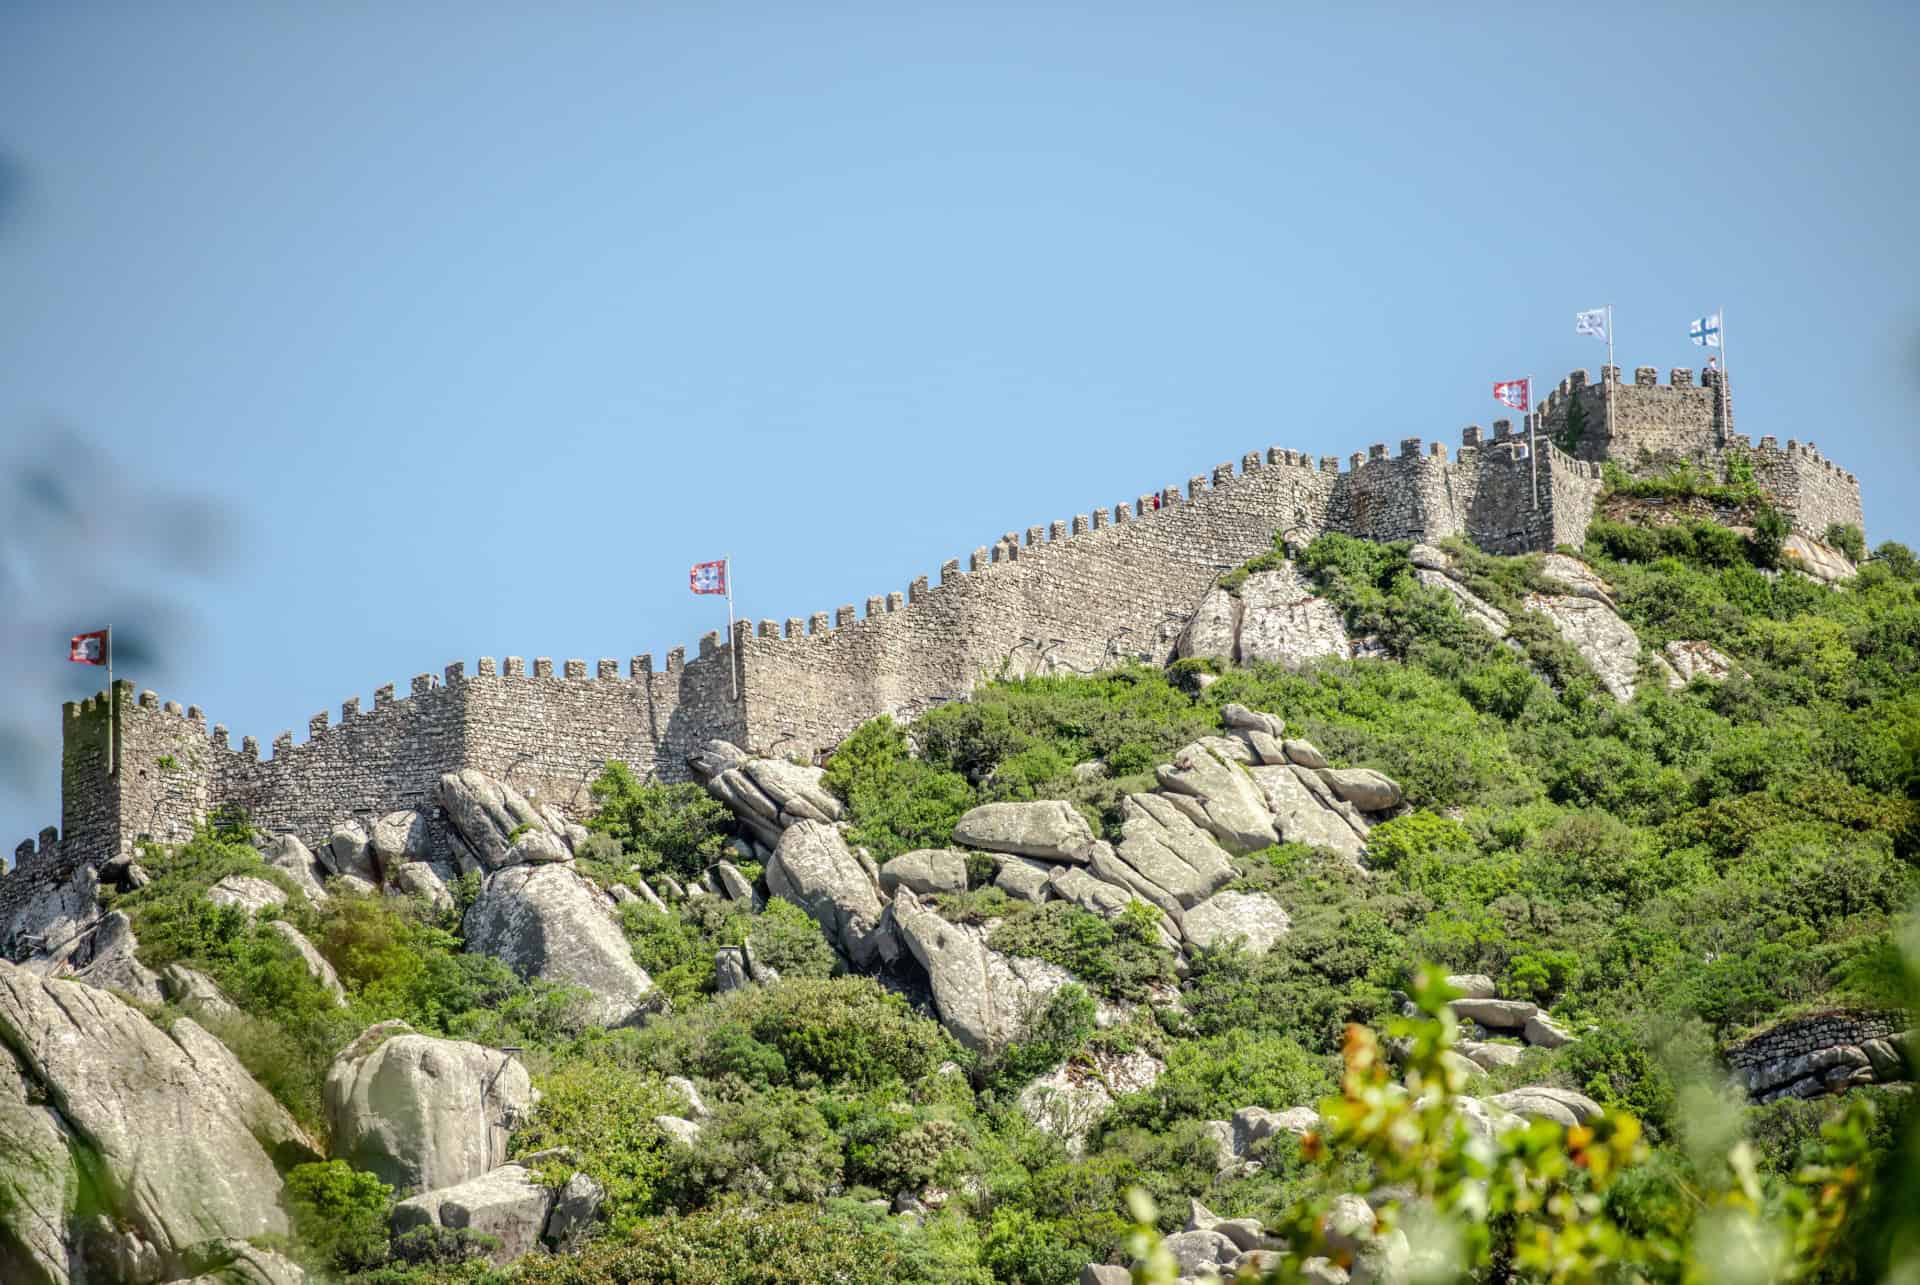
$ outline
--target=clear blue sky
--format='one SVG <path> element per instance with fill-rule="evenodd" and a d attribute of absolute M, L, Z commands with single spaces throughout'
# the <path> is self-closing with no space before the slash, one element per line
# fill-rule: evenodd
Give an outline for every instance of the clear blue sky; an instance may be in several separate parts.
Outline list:
<path fill-rule="evenodd" d="M 803 615 L 897 588 L 1004 532 L 1114 503 L 1272 444 L 1331 454 L 1491 421 L 1490 380 L 1601 365 L 1604 347 L 1571 331 L 1576 308 L 1616 304 L 1622 365 L 1699 365 L 1686 322 L 1724 303 L 1739 428 L 1813 440 L 1863 479 L 1871 538 L 1920 542 L 1912 409 L 1920 388 L 1918 5 L 1473 6 L 1444 17 L 1427 5 L 1151 4 L 581 4 L 114 5 L 0 3 L 0 446 L 39 459 L 56 427 L 102 451 L 111 469 L 55 468 L 101 503 L 55 522 L 10 493 L 0 732 L 13 745 L 13 789 L 0 783 L 0 841 L 57 819 L 57 706 L 97 676 L 61 662 L 64 636 L 114 611 L 149 647 L 123 674 L 262 741 L 377 685 L 481 654 L 596 658 L 693 645 L 722 609 L 685 591 L 690 561 L 732 553 L 745 616 Z"/>

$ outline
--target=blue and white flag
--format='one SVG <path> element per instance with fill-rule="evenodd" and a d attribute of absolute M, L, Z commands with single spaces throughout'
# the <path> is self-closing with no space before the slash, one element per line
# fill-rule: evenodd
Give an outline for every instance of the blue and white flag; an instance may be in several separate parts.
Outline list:
<path fill-rule="evenodd" d="M 1593 309 L 1576 313 L 1576 334 L 1594 336 L 1604 340 L 1609 338 L 1607 327 L 1607 308 Z"/>
<path fill-rule="evenodd" d="M 1690 338 L 1695 345 L 1713 348 L 1721 347 L 1721 318 L 1718 312 L 1707 317 L 1694 320 L 1690 327 Z"/>

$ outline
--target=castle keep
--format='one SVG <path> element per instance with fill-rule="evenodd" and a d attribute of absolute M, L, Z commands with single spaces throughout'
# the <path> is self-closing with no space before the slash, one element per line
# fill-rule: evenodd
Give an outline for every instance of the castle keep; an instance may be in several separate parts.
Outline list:
<path fill-rule="evenodd" d="M 686 755 L 708 739 L 727 739 L 762 755 L 816 757 L 876 714 L 908 718 L 996 676 L 1098 669 L 1125 660 L 1165 663 L 1188 616 L 1222 573 L 1269 549 L 1277 530 L 1300 544 L 1327 530 L 1380 541 L 1433 540 L 1461 534 L 1489 552 L 1514 553 L 1582 542 L 1609 461 L 1643 476 L 1685 462 L 1717 480 L 1731 456 L 1742 455 L 1798 531 L 1819 539 L 1830 523 L 1863 524 L 1857 481 L 1806 445 L 1735 437 L 1714 372 L 1672 371 L 1665 386 L 1648 367 L 1627 384 L 1611 369 L 1596 384 L 1577 371 L 1542 401 L 1537 460 L 1508 420 L 1467 428 L 1457 449 L 1411 437 L 1341 459 L 1274 447 L 1125 502 L 993 538 L 900 591 L 804 618 L 735 622 L 730 639 L 708 634 L 691 660 L 675 647 L 658 668 L 650 655 L 596 662 L 480 658 L 416 676 L 403 697 L 392 686 L 310 718 L 304 742 L 282 731 L 265 758 L 257 741 L 208 724 L 202 711 L 120 685 L 117 773 L 106 773 L 107 695 L 63 707 L 62 825 L 19 847 L 0 889 L 0 924 L 29 889 L 129 850 L 138 840 L 181 841 L 216 808 L 241 808 L 257 827 L 317 844 L 340 819 L 415 807 L 432 817 L 431 792 L 442 773 L 473 766 L 544 800 L 580 808 L 588 783 L 610 758 L 670 781 L 687 778 Z M 1548 439 L 1568 435 L 1569 421 L 1585 425 L 1564 451 Z"/>

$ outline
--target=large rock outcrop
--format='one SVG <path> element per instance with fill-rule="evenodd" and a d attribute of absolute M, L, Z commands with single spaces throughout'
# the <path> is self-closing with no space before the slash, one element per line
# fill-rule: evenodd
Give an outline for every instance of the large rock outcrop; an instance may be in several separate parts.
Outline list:
<path fill-rule="evenodd" d="M 1269 661 L 1295 666 L 1320 658 L 1348 658 L 1353 652 L 1339 610 L 1316 594 L 1290 562 L 1281 568 L 1252 573 L 1235 590 L 1215 589 L 1204 598 L 1177 644 L 1178 655 L 1242 663 Z"/>
<path fill-rule="evenodd" d="M 1018 1107 L 1037 1128 L 1061 1140 L 1070 1155 L 1079 1155 L 1091 1130 L 1109 1110 L 1118 1095 L 1150 1089 L 1165 1069 L 1164 1063 L 1142 1049 L 1123 1054 L 1095 1054 L 1086 1062 L 1066 1062 L 1028 1083 L 1018 1097 Z"/>
<path fill-rule="evenodd" d="M 389 880 L 389 892 L 394 895 L 415 897 L 425 901 L 436 913 L 454 909 L 455 901 L 450 886 L 456 878 L 452 867 L 443 863 L 421 861 L 404 864 L 393 871 Z"/>
<path fill-rule="evenodd" d="M 1255 956 L 1264 955 L 1287 934 L 1291 919 L 1280 905 L 1266 894 L 1223 891 L 1186 911 L 1182 922 L 1186 941 L 1201 947 L 1212 947 L 1238 938 L 1248 953 Z"/>
<path fill-rule="evenodd" d="M 945 892 L 964 891 L 967 885 L 966 857 L 964 853 L 949 849 L 926 849 L 906 852 L 887 861 L 880 869 L 881 890 L 890 894 L 902 885 L 924 896 Z"/>
<path fill-rule="evenodd" d="M 79 1261 L 135 1263 L 171 1275 L 217 1242 L 286 1234 L 278 1171 L 266 1147 L 286 1148 L 289 1163 L 312 1157 L 311 1144 L 225 1047 L 185 1017 L 166 1033 L 114 996 L 77 982 L 42 979 L 10 964 L 0 963 L 0 1168 L 0 1187 L 15 1199 L 0 1201 L 0 1262 L 9 1268 L 8 1280 L 69 1282 Z M 84 1189 L 93 1208 L 81 1208 Z"/>
<path fill-rule="evenodd" d="M 1783 549 L 1783 565 L 1794 568 L 1815 579 L 1827 583 L 1836 583 L 1853 577 L 1858 572 L 1855 565 L 1842 551 L 1794 531 L 1786 539 Z"/>
<path fill-rule="evenodd" d="M 1114 849 L 1116 856 L 1139 877 L 1183 909 L 1200 902 L 1232 879 L 1235 873 L 1227 855 L 1200 824 L 1166 795 L 1134 794 L 1122 800 L 1122 840 Z"/>
<path fill-rule="evenodd" d="M 1731 676 L 1737 668 L 1732 660 L 1709 643 L 1698 640 L 1672 640 L 1663 647 L 1663 654 L 1674 675 L 1669 685 L 1682 687 L 1697 677 L 1712 682 L 1721 682 Z"/>
<path fill-rule="evenodd" d="M 430 835 L 426 819 L 418 810 L 402 810 L 386 814 L 374 823 L 369 836 L 371 851 L 380 869 L 390 878 L 396 869 L 408 863 L 427 860 L 431 854 Z"/>
<path fill-rule="evenodd" d="M 556 1191 L 537 1182 L 529 1171 L 518 1164 L 506 1164 L 451 1186 L 428 1191 L 399 1202 L 392 1215 L 392 1229 L 397 1236 L 423 1226 L 467 1230 L 499 1241 L 489 1256 L 494 1265 L 503 1265 L 537 1248 L 555 1201 Z"/>
<path fill-rule="evenodd" d="M 1637 687 L 1641 650 L 1639 638 L 1607 601 L 1590 596 L 1529 594 L 1523 601 L 1524 610 L 1545 616 L 1564 640 L 1573 646 L 1594 671 L 1607 691 L 1621 701 L 1630 701 Z"/>
<path fill-rule="evenodd" d="M 588 1019 L 611 1027 L 628 1023 L 649 1010 L 655 997 L 651 977 L 634 961 L 631 948 L 613 916 L 610 905 L 570 864 L 513 865 L 489 875 L 463 920 L 468 949 L 503 960 L 520 975 L 586 990 Z"/>
<path fill-rule="evenodd" d="M 1347 640 L 1332 606 L 1317 598 L 1289 565 L 1285 570 L 1250 575 L 1236 597 L 1216 588 L 1189 621 L 1177 654 L 1237 661 L 1278 658 L 1295 664 L 1318 655 L 1356 656 L 1365 649 Z M 1631 626 L 1618 615 L 1610 586 L 1590 567 L 1569 555 L 1550 553 L 1539 561 L 1546 591 L 1528 594 L 1520 604 L 1523 610 L 1543 616 L 1578 651 L 1610 694 L 1623 702 L 1631 699 L 1639 681 L 1643 649 Z M 1450 554 L 1434 545 L 1416 544 L 1408 551 L 1416 579 L 1423 587 L 1447 593 L 1467 620 L 1513 647 L 1511 617 L 1464 586 Z M 1645 660 L 1669 686 L 1681 686 L 1696 673 L 1709 678 L 1722 678 L 1732 663 L 1704 643 L 1682 643 Z M 1808 573 L 1827 579 L 1841 568 L 1808 545 Z"/>
<path fill-rule="evenodd" d="M 66 965 L 73 969 L 72 979 L 101 989 L 109 990 L 144 1004 L 157 1005 L 166 1001 L 168 994 L 162 978 L 144 965 L 137 958 L 138 943 L 129 917 L 122 911 L 107 912 L 66 958 Z"/>
<path fill-rule="evenodd" d="M 902 888 L 894 895 L 888 917 L 903 942 L 927 973 L 941 1022 L 966 1047 L 981 1052 L 996 1050 L 1022 1033 L 1027 1022 L 1051 993 L 1072 979 L 1062 968 L 1041 961 L 1003 955 L 985 945 L 986 931 L 978 926 L 952 924 L 924 905 L 910 889 Z"/>
<path fill-rule="evenodd" d="M 481 867 L 491 872 L 510 865 L 516 840 L 532 829 L 554 833 L 550 820 L 512 786 L 471 768 L 441 776 L 434 797 L 446 814 L 451 826 Z"/>
<path fill-rule="evenodd" d="M 229 1240 L 208 1248 L 195 1259 L 202 1274 L 172 1285 L 310 1285 L 310 1278 L 302 1267 L 282 1254 L 241 1241 Z"/>
<path fill-rule="evenodd" d="M 504 1162 L 509 1132 L 529 1111 L 535 1099 L 527 1071 L 511 1055 L 475 1044 L 420 1035 L 402 1022 L 385 1022 L 369 1028 L 335 1057 L 323 1088 L 336 1157 L 372 1172 L 404 1193 L 453 1186 L 486 1173 Z"/>
<path fill-rule="evenodd" d="M 232 906 L 250 914 L 256 914 L 263 910 L 282 906 L 286 903 L 288 894 L 274 883 L 256 876 L 236 873 L 225 876 L 207 889 L 206 898 L 216 906 Z"/>
<path fill-rule="evenodd" d="M 277 836 L 268 842 L 262 854 L 267 865 L 284 872 L 311 903 L 318 904 L 328 897 L 321 881 L 328 871 L 296 836 L 289 834 Z"/>
<path fill-rule="evenodd" d="M 785 829 L 801 821 L 832 823 L 845 817 L 844 805 L 821 785 L 823 770 L 773 758 L 756 758 L 729 742 L 713 739 L 688 758 L 690 769 L 714 797 L 726 804 L 760 844 L 769 849 L 777 845 Z"/>
<path fill-rule="evenodd" d="M 1339 610 L 1316 593 L 1290 562 L 1283 568 L 1251 574 L 1240 589 L 1242 609 L 1236 659 L 1243 663 L 1274 662 L 1294 666 L 1319 658 L 1346 658 L 1352 651 Z"/>
<path fill-rule="evenodd" d="M 803 819 L 784 831 L 764 873 L 770 892 L 801 907 L 819 924 L 830 942 L 858 967 L 867 967 L 891 950 L 882 922 L 883 906 L 875 878 L 849 848 L 834 825 Z"/>
<path fill-rule="evenodd" d="M 1311 771 L 1292 764 L 1256 766 L 1249 772 L 1260 786 L 1276 819 L 1276 828 L 1283 841 L 1301 843 L 1330 849 L 1357 863 L 1365 845 L 1366 826 L 1357 815 L 1329 806 L 1316 789 Z"/>
<path fill-rule="evenodd" d="M 1603 1115 L 1603 1109 L 1589 1097 L 1573 1091 L 1550 1086 L 1533 1085 L 1494 1095 L 1485 1100 L 1490 1106 L 1528 1118 L 1546 1119 L 1566 1127 L 1589 1123 Z"/>
<path fill-rule="evenodd" d="M 1043 800 L 1028 802 L 1006 802 L 983 804 L 962 815 L 954 830 L 955 841 L 971 848 L 1056 861 L 1083 861 L 1094 836 L 1088 821 L 1071 804 L 1060 800 Z"/>
<path fill-rule="evenodd" d="M 1511 623 L 1507 613 L 1491 605 L 1447 574 L 1445 569 L 1450 563 L 1445 554 L 1431 546 L 1416 546 L 1412 552 L 1416 563 L 1415 577 L 1423 587 L 1440 590 L 1450 595 L 1461 612 L 1466 618 L 1496 638 L 1503 638 L 1508 633 Z M 1421 565 L 1422 548 L 1427 550 L 1427 565 Z"/>
<path fill-rule="evenodd" d="M 98 921 L 101 913 L 97 903 L 99 888 L 98 874 L 89 866 L 83 866 L 64 879 L 43 881 L 35 892 L 24 900 L 0 932 L 0 954 L 19 961 L 34 955 L 61 960 Z M 13 878 L 35 877 L 16 873 Z"/>
<path fill-rule="evenodd" d="M 1194 818 L 1232 852 L 1245 853 L 1272 845 L 1277 838 L 1272 815 L 1259 788 L 1246 769 L 1252 756 L 1245 742 L 1238 738 L 1208 737 L 1177 750 L 1171 763 L 1158 766 L 1155 774 L 1161 788 L 1169 794 L 1194 800 L 1201 815 Z"/>

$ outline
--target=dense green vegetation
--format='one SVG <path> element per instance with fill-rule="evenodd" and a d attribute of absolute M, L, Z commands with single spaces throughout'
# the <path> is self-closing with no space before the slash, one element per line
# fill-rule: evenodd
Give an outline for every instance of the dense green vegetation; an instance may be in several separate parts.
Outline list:
<path fill-rule="evenodd" d="M 398 899 L 337 898 L 283 910 L 339 970 L 350 1004 L 336 1008 L 277 934 L 204 902 L 204 887 L 235 870 L 277 879 L 233 829 L 146 859 L 155 882 L 121 898 L 152 966 L 180 959 L 211 974 L 245 1013 L 210 1026 L 317 1133 L 319 1084 L 333 1052 L 372 1021 L 398 1016 L 429 1032 L 521 1046 L 545 1099 L 512 1144 L 520 1155 L 562 1144 L 609 1190 L 605 1234 L 579 1258 L 530 1262 L 516 1281 L 878 1281 L 1067 1283 L 1090 1261 L 1124 1258 L 1133 1188 L 1157 1203 L 1159 1230 L 1176 1230 L 1193 1195 L 1217 1212 L 1286 1224 L 1301 1201 L 1352 1188 L 1361 1156 L 1382 1153 L 1357 1126 L 1314 1155 L 1287 1136 L 1267 1143 L 1258 1172 L 1219 1176 L 1205 1121 L 1316 1102 L 1354 1074 L 1349 1023 L 1385 1028 L 1420 961 L 1496 978 L 1505 994 L 1547 1004 L 1581 1039 L 1494 1075 L 1492 1084 L 1556 1083 L 1638 1117 L 1635 1164 L 1603 1193 L 1610 1228 L 1649 1243 L 1687 1244 L 1731 1185 L 1769 1209 L 1789 1208 L 1803 1148 L 1891 1138 L 1905 1099 L 1872 1090 L 1882 1114 L 1821 1143 L 1827 1103 L 1708 1109 L 1718 1045 L 1797 1011 L 1905 1003 L 1898 939 L 1920 875 L 1920 565 L 1901 546 L 1884 546 L 1841 588 L 1768 571 L 1768 550 L 1708 522 L 1649 529 L 1597 522 L 1584 553 L 1646 645 L 1701 639 L 1733 658 L 1735 676 L 1670 692 L 1652 671 L 1622 706 L 1522 598 L 1551 585 L 1539 562 L 1451 548 L 1466 584 L 1514 617 L 1514 647 L 1492 638 L 1414 577 L 1404 548 L 1322 536 L 1299 559 L 1327 597 L 1395 659 L 1226 670 L 1202 688 L 1193 665 L 1000 682 L 902 728 L 882 718 L 853 734 L 830 761 L 825 783 L 849 803 L 851 835 L 877 858 L 950 842 L 954 820 L 979 801 L 1065 798 L 1111 835 L 1119 803 L 1180 745 L 1218 730 L 1226 702 L 1275 712 L 1340 765 L 1376 767 L 1405 785 L 1413 811 L 1374 830 L 1367 875 L 1312 848 L 1286 843 L 1239 860 L 1237 887 L 1271 893 L 1292 915 L 1292 931 L 1262 959 L 1232 947 L 1199 954 L 1178 980 L 1144 909 L 1111 922 L 1067 906 L 1013 903 L 971 867 L 970 890 L 939 899 L 950 919 L 989 924 L 993 946 L 1058 962 L 1082 980 L 1032 1016 L 1024 1040 L 988 1059 L 969 1055 L 906 998 L 871 978 L 846 975 L 806 914 L 777 900 L 759 915 L 704 897 L 662 913 L 628 904 L 623 920 L 636 954 L 674 1004 L 639 1030 L 587 1028 L 570 997 L 462 951 L 458 918 Z M 337 1163 L 298 1170 L 287 1195 L 308 1263 L 372 1283 L 496 1279 L 456 1244 L 383 1245 L 376 1228 L 390 1197 Z M 641 784 L 616 763 L 598 783 L 594 849 L 580 867 L 604 884 L 662 872 L 689 879 L 724 849 L 727 815 L 696 789 Z M 1025 1081 L 1067 1059 L 1091 1069 L 1138 1049 L 1167 1064 L 1151 1090 L 1121 1096 L 1079 1156 L 1031 1125 L 1016 1103 Z M 691 1149 L 658 1130 L 670 1074 L 694 1078 L 715 1113 Z M 715 995 L 713 950 L 746 941 L 784 976 L 778 984 Z M 930 1207 L 918 1224 L 872 1206 L 904 1192 Z M 1865 1237 L 1825 1240 L 1839 1281 Z M 1679 1279 L 1679 1258 L 1631 1257 L 1651 1279 Z M 1744 1129 L 1753 1168 L 1728 1178 L 1729 1146 Z M 1489 1262 L 1511 1251 L 1512 1219 L 1492 1224 Z M 1138 1006 L 1098 1030 L 1094 999 Z"/>
<path fill-rule="evenodd" d="M 1718 481 L 1702 473 L 1692 464 L 1678 464 L 1657 477 L 1635 477 L 1609 460 L 1602 467 L 1608 493 L 1646 499 L 1700 499 L 1732 505 L 1757 505 L 1765 503 L 1766 495 L 1756 483 L 1750 459 L 1743 455 L 1734 455 L 1728 464 L 1726 479 Z"/>

